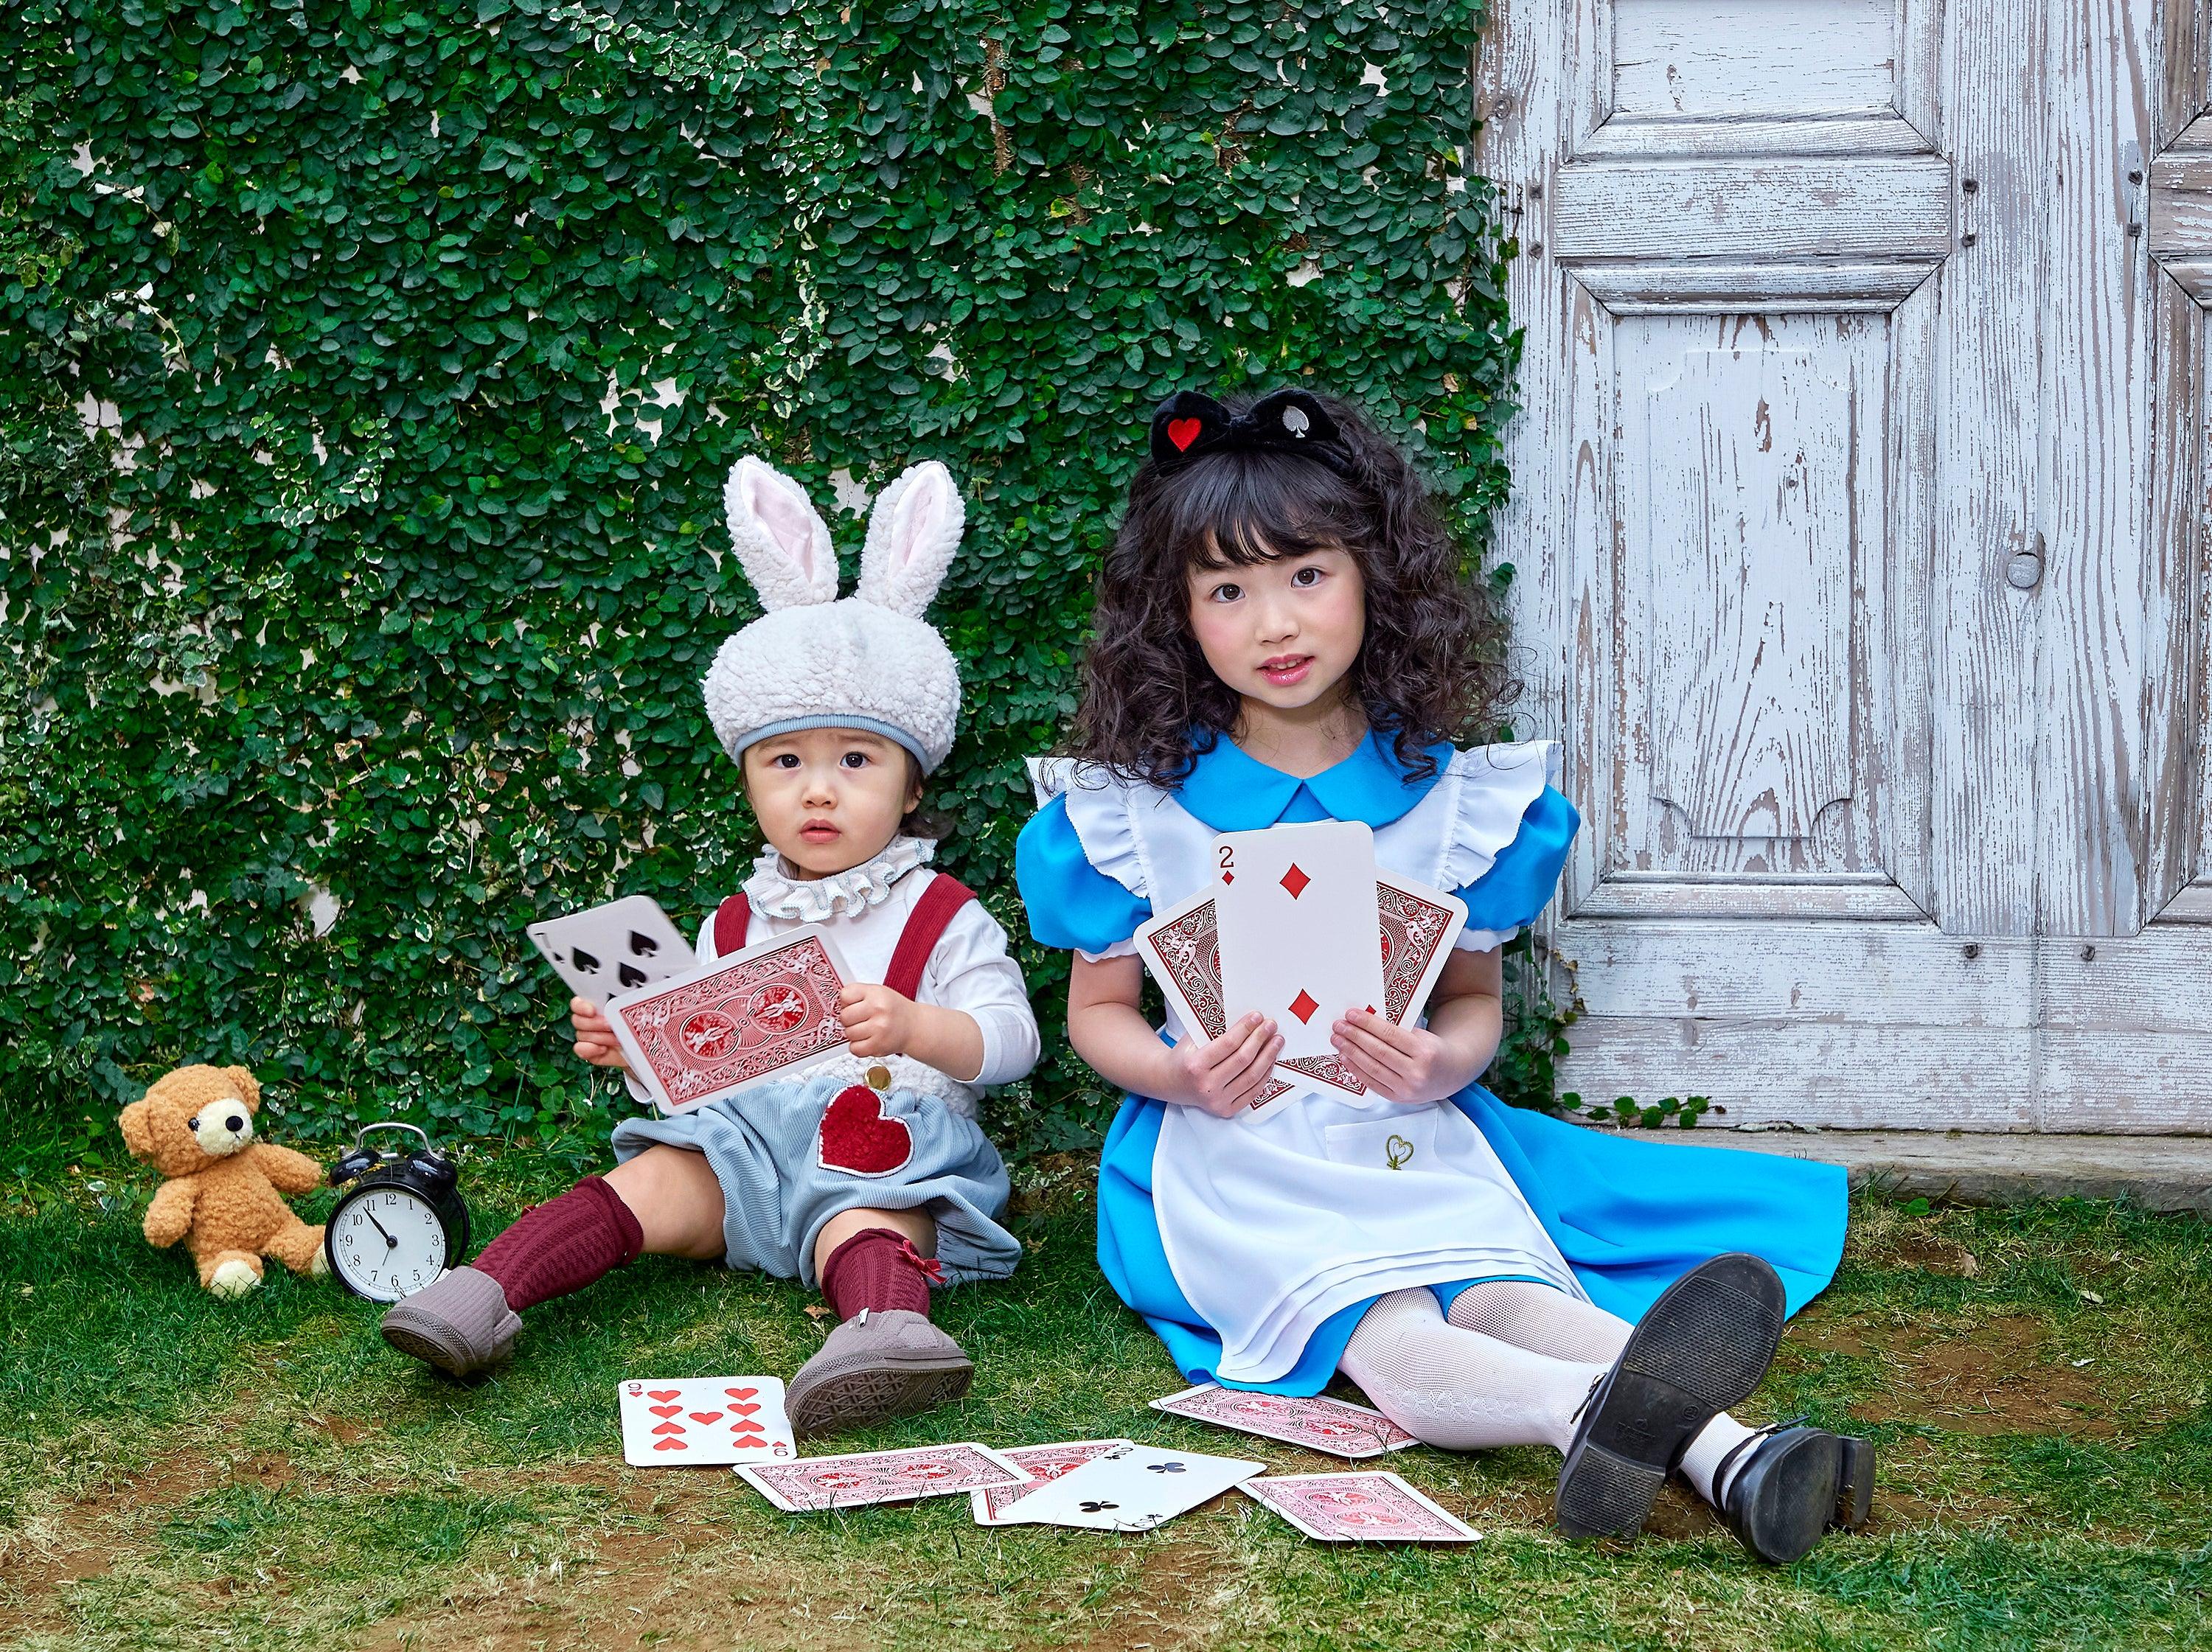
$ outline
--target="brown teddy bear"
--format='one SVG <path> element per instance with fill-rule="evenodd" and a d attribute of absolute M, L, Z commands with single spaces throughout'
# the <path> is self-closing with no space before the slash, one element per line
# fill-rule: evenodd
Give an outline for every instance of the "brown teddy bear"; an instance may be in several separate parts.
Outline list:
<path fill-rule="evenodd" d="M 254 1119 L 260 1101 L 259 1085 L 249 1068 L 195 1065 L 179 1068 L 155 1082 L 143 1099 L 124 1108 L 119 1123 L 131 1156 L 155 1166 L 167 1179 L 156 1192 L 143 1220 L 144 1236 L 158 1248 L 187 1240 L 204 1287 L 222 1297 L 241 1296 L 261 1284 L 264 1254 L 275 1257 L 297 1274 L 326 1273 L 323 1227 L 302 1224 L 280 1194 L 305 1193 L 320 1185 L 323 1175 L 314 1162 L 297 1151 L 255 1140 Z"/>

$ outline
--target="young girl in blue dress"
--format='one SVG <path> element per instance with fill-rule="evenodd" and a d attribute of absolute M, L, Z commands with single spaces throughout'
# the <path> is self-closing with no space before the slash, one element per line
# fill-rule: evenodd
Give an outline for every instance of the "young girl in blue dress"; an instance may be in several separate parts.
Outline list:
<path fill-rule="evenodd" d="M 1232 407 L 1185 392 L 1164 403 L 1098 586 L 1095 635 L 1071 755 L 1033 764 L 1041 809 L 1019 837 L 1017 874 L 1036 938 L 1075 951 L 1067 1014 L 1071 1042 L 1102 1077 L 1129 1091 L 1103 1153 L 1099 1203 L 1100 1264 L 1120 1296 L 1153 1327 L 1188 1380 L 1296 1394 L 1316 1394 L 1340 1370 L 1401 1427 L 1445 1449 L 1548 1443 L 1564 1454 L 1556 1516 L 1571 1534 L 1633 1534 L 1668 1473 L 1679 1471 L 1762 1559 L 1795 1559 L 1831 1527 L 1863 1520 L 1874 1477 L 1869 1443 L 1791 1424 L 1752 1430 L 1728 1414 L 1766 1371 L 1785 1317 L 1828 1283 L 1842 1250 L 1847 1195 L 1840 1169 L 1778 1157 L 1624 1140 L 1500 1103 L 1477 1083 L 1501 1036 L 1500 948 L 1548 902 L 1577 823 L 1548 743 L 1458 746 L 1491 719 L 1504 689 L 1500 632 L 1404 457 L 1350 407 L 1287 389 Z M 1314 1090 L 1260 1119 L 1245 1115 L 1281 1048 L 1273 1022 L 1249 1016 L 1217 1038 L 1142 1015 L 1136 927 L 1203 887 L 1216 834 L 1325 819 L 1364 821 L 1382 866 L 1459 895 L 1470 915 L 1419 1026 L 1356 1012 L 1334 1027 L 1334 1046 L 1370 1094 Z"/>

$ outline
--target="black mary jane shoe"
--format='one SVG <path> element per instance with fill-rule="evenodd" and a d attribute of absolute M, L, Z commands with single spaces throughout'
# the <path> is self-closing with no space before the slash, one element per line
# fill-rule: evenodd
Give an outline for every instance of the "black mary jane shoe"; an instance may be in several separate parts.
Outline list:
<path fill-rule="evenodd" d="M 1747 1398 L 1764 1376 L 1778 1347 L 1786 1312 L 1784 1286 L 1771 1266 L 1756 1256 L 1737 1253 L 1716 1257 L 1684 1274 L 1665 1291 L 1633 1328 L 1620 1356 L 1585 1401 L 1560 1474 L 1555 1502 L 1556 1523 L 1571 1537 L 1631 1536 L 1641 1528 L 1658 1490 L 1690 1442 L 1714 1416 Z"/>
<path fill-rule="evenodd" d="M 1871 1441 L 1802 1425 L 1802 1418 L 1765 1426 L 1737 1442 L 1716 1467 L 1715 1479 L 1726 1487 L 1722 1510 L 1731 1530 L 1755 1557 L 1771 1564 L 1787 1564 L 1808 1552 L 1829 1529 L 1860 1527 L 1869 1515 L 1875 1471 L 1875 1450 Z M 1730 1478 L 1729 1467 L 1747 1451 L 1748 1455 Z"/>

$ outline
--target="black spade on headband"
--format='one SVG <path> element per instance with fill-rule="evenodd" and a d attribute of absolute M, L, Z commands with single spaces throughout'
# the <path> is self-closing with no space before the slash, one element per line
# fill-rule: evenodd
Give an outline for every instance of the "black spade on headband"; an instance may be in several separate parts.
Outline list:
<path fill-rule="evenodd" d="M 1157 471 L 1169 472 L 1212 452 L 1260 450 L 1299 453 L 1316 459 L 1341 474 L 1350 475 L 1351 456 L 1332 417 L 1315 397 L 1299 389 L 1287 388 L 1271 392 L 1237 416 L 1211 397 L 1194 392 L 1179 392 L 1159 404 L 1151 424 L 1151 454 Z"/>

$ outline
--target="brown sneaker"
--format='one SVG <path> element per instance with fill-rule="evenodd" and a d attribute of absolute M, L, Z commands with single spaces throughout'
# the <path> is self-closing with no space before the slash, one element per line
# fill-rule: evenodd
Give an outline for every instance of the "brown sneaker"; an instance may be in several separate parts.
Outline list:
<path fill-rule="evenodd" d="M 817 1436 L 858 1428 L 887 1418 L 919 1412 L 962 1397 L 969 1389 L 975 1367 L 955 1342 L 921 1313 L 899 1310 L 865 1310 L 833 1328 L 823 1346 L 793 1376 L 787 1390 L 787 1416 L 796 1436 Z"/>
<path fill-rule="evenodd" d="M 451 1269 L 424 1289 L 402 1299 L 386 1313 L 380 1324 L 385 1339 L 398 1351 L 457 1377 L 467 1377 L 508 1356 L 522 1321 L 510 1308 L 499 1282 L 471 1266 Z"/>

